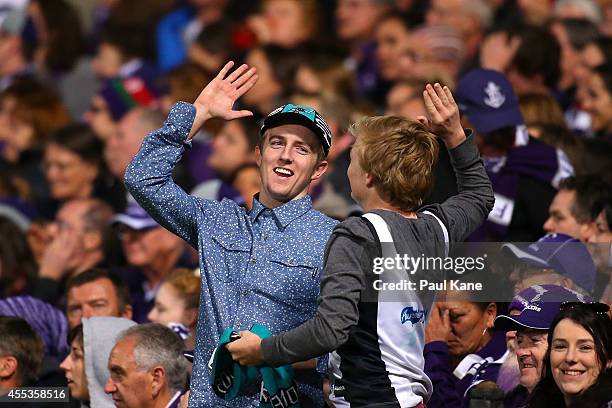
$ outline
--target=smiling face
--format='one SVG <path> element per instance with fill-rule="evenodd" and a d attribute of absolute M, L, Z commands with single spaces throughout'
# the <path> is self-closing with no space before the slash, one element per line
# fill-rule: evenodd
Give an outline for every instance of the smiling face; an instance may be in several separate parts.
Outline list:
<path fill-rule="evenodd" d="M 566 399 L 566 403 L 573 397 L 583 392 L 597 381 L 601 368 L 597 356 L 593 336 L 580 325 L 567 318 L 560 321 L 554 329 L 550 355 L 550 362 L 553 378 Z"/>
<path fill-rule="evenodd" d="M 520 384 L 527 388 L 530 394 L 538 383 L 541 377 L 544 358 L 548 348 L 547 338 L 548 336 L 547 331 L 527 329 L 517 332 L 516 341 L 517 346 L 516 353 L 519 365 L 520 375 Z"/>
<path fill-rule="evenodd" d="M 587 82 L 586 90 L 582 95 L 582 104 L 584 109 L 591 115 L 592 121 L 591 127 L 594 131 L 603 132 L 608 132 L 612 131 L 612 94 L 608 91 L 605 83 L 600 74 L 592 73 Z"/>
<path fill-rule="evenodd" d="M 257 149 L 256 161 L 259 167 L 262 183 L 259 200 L 267 207 L 272 208 L 303 197 L 307 194 L 310 183 L 322 176 L 327 168 L 328 164 L 325 160 L 319 162 L 318 152 L 322 148 L 314 133 L 305 127 L 298 125 L 282 125 L 265 131 L 262 151 Z"/>
<path fill-rule="evenodd" d="M 83 401 L 89 401 L 89 395 L 87 379 L 85 370 L 84 351 L 82 341 L 82 337 L 78 336 L 72 341 L 70 353 L 61 364 L 60 367 L 64 372 L 72 398 Z"/>

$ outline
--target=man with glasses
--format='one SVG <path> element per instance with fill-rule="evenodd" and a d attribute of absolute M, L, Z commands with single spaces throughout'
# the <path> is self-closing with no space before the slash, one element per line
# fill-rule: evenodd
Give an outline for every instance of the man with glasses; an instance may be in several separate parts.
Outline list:
<path fill-rule="evenodd" d="M 176 267 L 196 267 L 194 253 L 183 240 L 162 227 L 153 220 L 136 202 L 130 201 L 124 213 L 116 214 L 112 220 L 120 239 L 122 248 L 128 264 L 131 269 L 118 272 L 128 283 L 134 309 L 133 320 L 139 322 L 147 322 L 146 316 L 153 306 L 155 295 L 160 284 Z"/>
<path fill-rule="evenodd" d="M 54 304 L 63 297 L 64 291 L 63 283 L 66 279 L 77 275 L 91 268 L 106 266 L 104 243 L 107 227 L 113 213 L 112 209 L 105 203 L 97 199 L 87 198 L 89 199 L 77 199 L 66 202 L 58 212 L 55 220 L 48 228 L 50 240 L 39 261 L 40 267 L 38 277 L 34 282 L 31 289 L 31 294 L 45 301 Z"/>
<path fill-rule="evenodd" d="M 526 400 L 540 380 L 545 356 L 548 349 L 548 331 L 552 322 L 562 306 L 568 302 L 590 302 L 590 297 L 582 295 L 570 289 L 556 285 L 535 285 L 522 291 L 514 298 L 524 306 L 519 315 L 502 315 L 497 317 L 495 321 L 495 328 L 507 331 L 516 331 L 516 340 L 515 349 L 520 371 L 519 386 L 506 395 L 505 407 L 519 408 L 526 406 Z"/>

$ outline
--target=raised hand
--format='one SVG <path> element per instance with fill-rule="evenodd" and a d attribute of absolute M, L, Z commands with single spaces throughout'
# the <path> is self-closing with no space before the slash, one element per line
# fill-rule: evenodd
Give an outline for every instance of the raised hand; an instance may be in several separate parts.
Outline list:
<path fill-rule="evenodd" d="M 428 124 L 430 128 L 431 132 L 441 137 L 449 149 L 457 146 L 465 140 L 465 134 L 461 125 L 458 107 L 449 88 L 436 83 L 435 85 L 427 84 L 423 94 L 425 107 L 429 117 Z"/>
<path fill-rule="evenodd" d="M 450 322 L 449 313 L 448 309 L 442 310 L 437 302 L 433 304 L 427 324 L 425 332 L 425 340 L 426 344 L 435 341 L 448 342 L 451 332 L 451 327 Z"/>
<path fill-rule="evenodd" d="M 234 65 L 234 61 L 230 61 L 223 67 L 217 75 L 202 91 L 196 100 L 193 104 L 196 108 L 196 117 L 190 133 L 190 138 L 197 132 L 205 121 L 212 118 L 219 118 L 227 120 L 231 120 L 248 116 L 252 116 L 252 112 L 245 110 L 233 110 L 233 106 L 237 99 L 243 95 L 254 85 L 258 78 L 254 67 L 249 68 L 245 63 L 230 73 L 229 72 Z"/>

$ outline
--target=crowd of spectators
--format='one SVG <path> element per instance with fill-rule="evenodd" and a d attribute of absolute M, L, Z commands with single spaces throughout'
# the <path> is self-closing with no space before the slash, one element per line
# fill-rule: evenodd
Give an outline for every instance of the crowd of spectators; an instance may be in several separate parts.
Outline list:
<path fill-rule="evenodd" d="M 425 369 L 435 388 L 427 407 L 466 407 L 495 381 L 508 407 L 572 406 L 593 407 L 612 398 L 612 329 L 604 304 L 612 305 L 612 0 L 177 0 L 0 0 L 0 392 L 19 386 L 69 386 L 72 398 L 87 406 L 186 406 L 191 365 L 182 351 L 194 349 L 201 283 L 196 249 L 158 224 L 127 192 L 124 182 L 125 171 L 147 134 L 161 127 L 172 106 L 179 101 L 191 102 L 229 59 L 257 68 L 258 83 L 236 103 L 255 115 L 228 122 L 209 121 L 188 145 L 173 174 L 177 185 L 194 196 L 215 200 L 229 199 L 249 209 L 261 185 L 256 162 L 261 120 L 278 105 L 290 103 L 312 106 L 327 120 L 333 136 L 327 173 L 310 186 L 313 207 L 338 221 L 362 213 L 352 196 L 347 176 L 353 137 L 348 127 L 363 116 L 392 115 L 415 119 L 426 114 L 422 93 L 426 83 L 441 83 L 451 88 L 461 112 L 462 126 L 472 129 L 495 195 L 495 205 L 487 220 L 466 241 L 507 243 L 501 249 L 502 261 L 492 267 L 496 288 L 486 300 L 448 293 L 429 310 L 424 353 Z M 439 203 L 457 193 L 457 183 L 447 150 L 441 147 L 432 188 L 424 204 Z M 595 360 L 582 354 L 569 366 L 567 354 L 586 336 Z M 572 372 L 588 373 L 592 381 L 571 385 Z M 558 300 L 600 304 L 565 306 Z M 540 316 L 533 309 L 544 302 Z M 557 295 L 542 301 L 544 293 Z"/>

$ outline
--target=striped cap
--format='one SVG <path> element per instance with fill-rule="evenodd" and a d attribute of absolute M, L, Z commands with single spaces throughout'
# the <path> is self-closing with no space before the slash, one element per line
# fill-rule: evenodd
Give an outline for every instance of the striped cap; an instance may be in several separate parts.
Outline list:
<path fill-rule="evenodd" d="M 105 101 L 112 117 L 114 121 L 118 121 L 131 109 L 138 106 L 149 107 L 153 108 L 157 106 L 157 91 L 141 77 L 132 76 L 134 77 L 109 79 L 105 81 L 98 93 Z"/>

